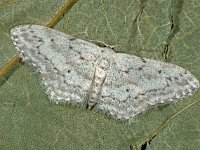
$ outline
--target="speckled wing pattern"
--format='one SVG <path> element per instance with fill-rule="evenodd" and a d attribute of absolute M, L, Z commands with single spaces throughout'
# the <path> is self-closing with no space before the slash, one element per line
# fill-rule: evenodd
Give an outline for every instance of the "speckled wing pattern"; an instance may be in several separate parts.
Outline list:
<path fill-rule="evenodd" d="M 46 88 L 46 92 L 51 100 L 57 103 L 66 103 L 82 105 L 92 108 L 94 107 L 115 118 L 122 120 L 129 120 L 138 114 L 144 111 L 150 106 L 175 101 L 188 95 L 189 95 L 199 87 L 199 81 L 188 71 L 176 65 L 171 64 L 139 57 L 132 55 L 121 53 L 115 53 L 110 47 L 100 47 L 92 43 L 79 39 L 58 31 L 45 27 L 37 25 L 21 25 L 11 29 L 11 36 L 16 48 L 20 53 L 22 60 L 35 67 L 36 70 L 40 73 L 42 82 Z"/>

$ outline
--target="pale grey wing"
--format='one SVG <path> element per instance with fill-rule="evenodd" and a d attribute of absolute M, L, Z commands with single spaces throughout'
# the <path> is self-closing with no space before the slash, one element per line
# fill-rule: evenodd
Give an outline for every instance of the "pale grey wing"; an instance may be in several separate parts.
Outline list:
<path fill-rule="evenodd" d="M 16 48 L 21 54 L 22 59 L 29 64 L 34 66 L 39 73 L 40 71 L 43 84 L 44 84 L 47 89 L 47 93 L 52 100 L 58 103 L 60 102 L 69 103 L 83 103 L 87 100 L 87 96 L 94 75 L 96 60 L 101 53 L 96 45 L 71 36 L 49 28 L 37 25 L 22 25 L 16 27 L 11 30 L 11 35 Z"/>
<path fill-rule="evenodd" d="M 118 53 L 115 55 L 113 55 L 113 60 L 109 71 L 106 79 L 102 88 L 102 93 L 97 107 L 107 114 L 109 114 L 114 117 L 123 120 L 128 120 L 132 118 L 136 115 L 146 110 L 148 106 L 165 103 L 176 100 L 190 94 L 199 87 L 199 83 L 197 79 L 188 71 L 178 66 L 158 61 L 140 58 L 132 55 Z"/>

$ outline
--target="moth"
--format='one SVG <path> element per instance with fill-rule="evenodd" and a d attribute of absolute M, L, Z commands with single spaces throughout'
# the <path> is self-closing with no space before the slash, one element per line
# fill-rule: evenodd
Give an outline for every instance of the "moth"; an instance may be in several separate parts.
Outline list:
<path fill-rule="evenodd" d="M 36 25 L 21 25 L 11 29 L 11 37 L 16 48 L 20 53 L 22 60 L 35 68 L 35 69 L 40 75 L 42 83 L 46 89 L 46 92 L 50 100 L 59 103 L 64 103 L 82 105 L 90 109 L 94 107 L 111 116 L 120 120 L 129 120 L 133 118 L 138 114 L 146 110 L 151 106 L 155 105 L 168 103 L 173 101 L 177 101 L 185 96 L 190 95 L 199 87 L 199 81 L 188 71 L 176 65 L 163 62 L 142 58 L 136 56 L 123 53 L 117 53 L 108 47 L 100 47 L 94 44 L 66 34 L 47 27 Z"/>

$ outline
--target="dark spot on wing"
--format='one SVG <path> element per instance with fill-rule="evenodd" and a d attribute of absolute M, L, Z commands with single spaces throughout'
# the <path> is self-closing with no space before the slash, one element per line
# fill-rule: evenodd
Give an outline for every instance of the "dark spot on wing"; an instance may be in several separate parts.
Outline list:
<path fill-rule="evenodd" d="M 43 39 L 40 38 L 38 41 L 39 42 L 44 42 Z"/>
<path fill-rule="evenodd" d="M 143 68 L 141 67 L 139 67 L 138 70 L 143 70 Z"/>
<path fill-rule="evenodd" d="M 54 67 L 53 69 L 57 71 L 58 72 L 59 72 L 58 68 Z"/>
<path fill-rule="evenodd" d="M 148 62 L 143 58 L 141 58 L 141 61 L 144 63 Z"/>
<path fill-rule="evenodd" d="M 185 70 L 184 74 L 187 74 L 187 71 Z"/>
<path fill-rule="evenodd" d="M 171 77 L 167 77 L 167 78 L 169 81 L 173 81 Z"/>
<path fill-rule="evenodd" d="M 179 80 L 178 77 L 174 77 L 175 80 Z"/>
<path fill-rule="evenodd" d="M 81 56 L 80 55 L 79 59 L 84 60 L 85 58 Z"/>
<path fill-rule="evenodd" d="M 69 40 L 72 41 L 76 40 L 76 38 L 74 37 L 70 37 Z"/>
<path fill-rule="evenodd" d="M 35 35 L 33 35 L 32 38 L 37 40 L 39 42 L 43 43 L 44 42 L 42 38 Z"/>
<path fill-rule="evenodd" d="M 124 73 L 127 73 L 125 74 L 129 73 L 129 70 L 124 70 Z"/>

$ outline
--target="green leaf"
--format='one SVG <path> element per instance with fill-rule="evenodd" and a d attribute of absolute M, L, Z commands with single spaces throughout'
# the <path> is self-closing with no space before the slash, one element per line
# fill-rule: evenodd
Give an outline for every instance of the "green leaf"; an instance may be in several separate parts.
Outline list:
<path fill-rule="evenodd" d="M 196 100 L 200 99 L 200 94 L 199 90 L 191 97 L 186 98 L 182 102 L 174 103 L 160 107 L 153 107 L 146 112 L 137 116 L 131 124 L 121 122 L 110 118 L 97 111 L 71 106 L 57 105 L 49 101 L 44 89 L 40 82 L 38 74 L 31 68 L 25 64 L 20 64 L 15 70 L 11 72 L 8 79 L 1 78 L 0 91 L 0 113 L 1 117 L 0 124 L 1 133 L 0 137 L 1 142 L 0 149 L 6 150 L 9 149 L 38 149 L 46 150 L 53 149 L 71 149 L 76 150 L 81 149 L 118 150 L 126 150 L 130 148 L 130 144 L 135 144 L 142 139 L 147 136 L 160 126 L 165 119 Z M 159 1 L 153 0 L 92 0 L 85 1 L 79 0 L 54 28 L 58 30 L 86 40 L 101 41 L 107 44 L 115 47 L 115 51 L 127 53 L 148 58 L 166 61 L 180 66 L 190 71 L 200 80 L 200 46 L 199 42 L 200 36 L 200 12 L 199 3 L 194 0 L 189 1 L 185 0 L 170 1 L 166 0 Z M 0 69 L 11 59 L 17 54 L 10 38 L 10 29 L 20 24 L 39 24 L 45 26 L 52 17 L 63 5 L 66 1 L 45 0 L 41 1 L 37 0 L 27 0 L 5 8 L 0 8 Z M 200 117 L 199 105 L 195 105 L 179 115 L 175 118 L 147 145 L 147 149 L 156 150 L 160 149 L 165 150 L 172 149 L 181 150 L 188 149 L 197 150 L 200 146 Z M 163 60 L 163 53 L 165 56 L 165 60 Z"/>

